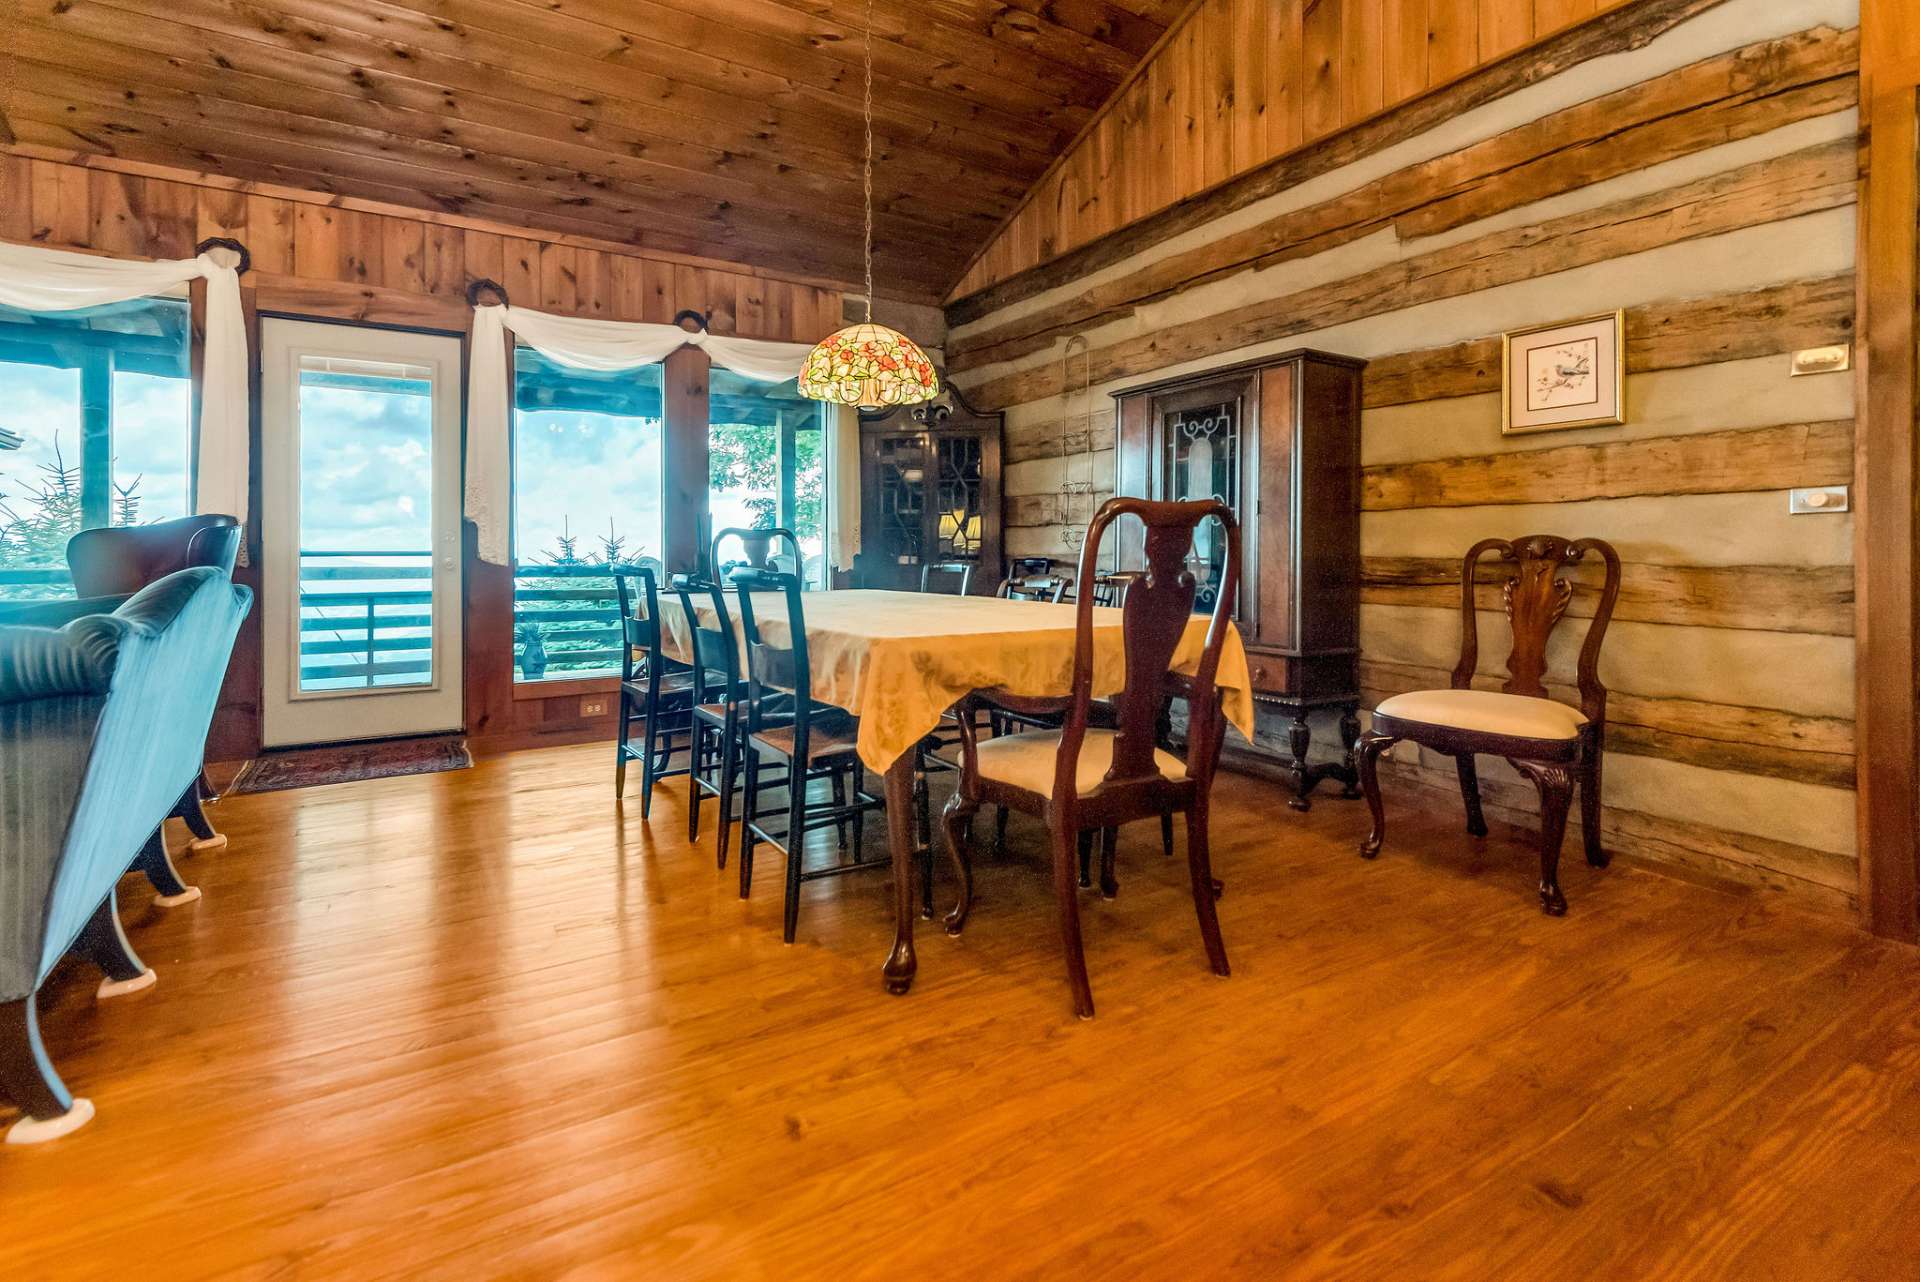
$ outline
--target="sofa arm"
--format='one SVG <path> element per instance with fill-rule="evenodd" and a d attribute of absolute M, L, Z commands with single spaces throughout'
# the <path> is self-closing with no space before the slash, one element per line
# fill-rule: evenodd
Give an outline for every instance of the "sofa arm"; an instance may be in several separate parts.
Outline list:
<path fill-rule="evenodd" d="M 0 627 L 0 704 L 66 695 L 103 694 L 109 691 L 128 624 L 114 616 L 94 614 L 57 629 L 34 627 Z"/>

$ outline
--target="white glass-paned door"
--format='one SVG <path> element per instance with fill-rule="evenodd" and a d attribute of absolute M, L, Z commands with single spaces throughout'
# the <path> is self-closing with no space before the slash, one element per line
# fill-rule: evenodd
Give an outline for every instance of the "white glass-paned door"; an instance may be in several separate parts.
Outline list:
<path fill-rule="evenodd" d="M 459 517 L 460 345 L 458 337 L 269 318 L 262 323 L 265 661 L 264 739 L 270 747 L 457 730 L 463 721 Z"/>

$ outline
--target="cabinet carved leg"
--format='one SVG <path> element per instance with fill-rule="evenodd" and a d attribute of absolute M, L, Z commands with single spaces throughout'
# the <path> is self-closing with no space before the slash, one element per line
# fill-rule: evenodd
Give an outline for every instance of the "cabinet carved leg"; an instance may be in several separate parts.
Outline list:
<path fill-rule="evenodd" d="M 1348 704 L 1343 710 L 1339 723 L 1339 730 L 1343 747 L 1343 765 L 1346 773 L 1344 790 L 1342 796 L 1346 799 L 1356 799 L 1360 798 L 1355 751 L 1360 732 L 1360 723 L 1357 704 Z"/>
<path fill-rule="evenodd" d="M 1308 763 L 1308 753 L 1311 743 L 1311 731 L 1307 711 L 1303 708 L 1296 711 L 1289 729 L 1289 747 L 1293 757 L 1293 765 L 1296 775 L 1296 796 L 1289 800 L 1289 807 L 1298 811 L 1307 811 L 1312 806 L 1308 796 L 1317 781 Z"/>

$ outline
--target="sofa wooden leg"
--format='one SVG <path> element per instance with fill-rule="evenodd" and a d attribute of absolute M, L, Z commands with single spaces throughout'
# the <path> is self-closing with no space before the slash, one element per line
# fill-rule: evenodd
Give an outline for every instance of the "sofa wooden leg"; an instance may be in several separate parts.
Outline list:
<path fill-rule="evenodd" d="M 107 999 L 146 989 L 155 983 L 154 972 L 145 966 L 134 951 L 123 930 L 117 912 L 117 891 L 111 891 L 97 908 L 71 949 L 98 967 L 105 975 L 96 996 Z"/>
<path fill-rule="evenodd" d="M 56 1138 L 79 1128 L 93 1117 L 93 1107 L 88 1100 L 73 1098 L 52 1066 L 38 1031 L 35 994 L 0 1003 L 0 1094 L 20 1108 L 25 1116 L 7 1132 L 8 1144 L 32 1144 Z"/>
<path fill-rule="evenodd" d="M 197 780 L 181 797 L 172 814 L 184 821 L 194 838 L 189 847 L 194 853 L 206 853 L 223 849 L 228 845 L 227 838 L 215 830 L 203 811 Z"/>
<path fill-rule="evenodd" d="M 187 885 L 180 877 L 166 849 L 163 826 L 154 830 L 135 862 L 135 867 L 144 873 L 157 892 L 155 905 L 170 908 L 197 901 L 201 896 L 200 888 Z"/>

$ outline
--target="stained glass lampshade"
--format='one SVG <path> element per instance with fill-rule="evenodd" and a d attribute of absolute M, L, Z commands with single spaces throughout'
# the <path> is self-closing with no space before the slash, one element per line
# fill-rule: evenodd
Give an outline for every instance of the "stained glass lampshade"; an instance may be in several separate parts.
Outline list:
<path fill-rule="evenodd" d="M 821 341 L 806 357 L 798 380 L 801 395 L 813 399 L 870 408 L 882 408 L 921 402 L 939 394 L 939 380 L 930 361 L 914 341 L 885 326 L 867 322 L 846 327 Z"/>

